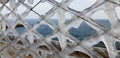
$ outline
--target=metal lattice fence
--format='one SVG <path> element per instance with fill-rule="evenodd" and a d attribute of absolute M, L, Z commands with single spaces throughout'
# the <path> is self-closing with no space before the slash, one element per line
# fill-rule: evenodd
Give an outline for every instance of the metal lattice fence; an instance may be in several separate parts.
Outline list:
<path fill-rule="evenodd" d="M 96 2 L 91 6 L 87 8 L 86 8 L 82 11 L 78 11 L 70 7 L 69 6 L 70 3 L 74 1 L 75 0 L 63 0 L 60 2 L 55 1 L 57 0 L 0 0 L 0 29 L 1 27 L 0 34 L 0 58 L 83 58 L 115 58 L 120 57 L 119 54 L 119 50 L 116 49 L 116 45 L 115 43 L 120 41 L 119 28 L 119 19 L 117 16 L 117 14 L 115 8 L 120 6 L 120 1 L 118 0 L 96 0 Z M 96 34 L 91 36 L 86 39 L 85 39 L 82 41 L 79 40 L 75 37 L 69 33 L 69 29 L 73 27 L 76 28 L 81 25 L 82 21 L 86 23 L 95 30 L 96 30 Z M 99 24 L 92 19 L 91 16 L 92 15 L 99 10 L 103 10 L 109 18 L 108 20 L 111 24 L 110 28 L 100 24 Z M 42 24 L 48 25 L 50 27 L 53 32 L 49 34 L 46 36 L 41 35 L 37 30 L 39 26 L 43 25 Z M 32 26 L 26 21 L 26 18 L 31 16 L 31 18 L 34 13 L 38 18 L 39 19 L 37 23 Z M 45 11 L 45 13 L 39 12 L 41 8 L 42 9 L 45 8 L 46 5 L 39 8 L 37 7 L 45 3 L 49 4 L 52 7 L 48 10 L 43 10 L 41 11 Z M 21 33 L 20 33 L 16 31 L 16 27 L 18 24 L 22 24 L 24 26 L 25 30 Z M 102 41 L 105 45 L 106 49 L 102 48 L 95 47 L 93 46 L 97 44 Z M 58 23 L 58 25 L 56 25 L 52 22 L 51 18 L 55 15 L 57 15 Z M 68 14 L 72 14 L 72 15 L 69 21 L 64 20 L 66 19 L 65 13 L 68 12 L 70 13 Z M 11 23 L 7 22 L 10 18 L 14 21 Z M 51 39 L 54 38 L 57 37 L 58 39 L 58 41 Z M 20 9 L 18 8 L 22 6 L 22 7 L 26 9 Z M 38 10 L 33 10 L 36 8 L 38 8 Z"/>

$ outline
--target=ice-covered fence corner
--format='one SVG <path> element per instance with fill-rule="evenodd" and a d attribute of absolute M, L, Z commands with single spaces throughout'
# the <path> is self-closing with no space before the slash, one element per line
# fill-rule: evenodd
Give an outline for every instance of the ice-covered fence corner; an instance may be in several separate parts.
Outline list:
<path fill-rule="evenodd" d="M 120 37 L 119 32 L 120 34 L 119 21 L 119 17 L 117 11 L 116 13 L 116 8 L 119 8 L 120 2 L 119 0 L 98 0 L 97 1 L 87 8 L 82 9 L 84 10 L 77 10 L 73 8 L 70 7 L 70 4 L 76 0 L 0 0 L 0 58 L 82 58 L 80 57 L 87 58 L 118 58 L 120 57 L 119 54 L 120 53 L 118 49 L 116 49 L 116 42 L 118 42 L 120 41 Z M 82 24 L 80 23 L 84 22 L 86 23 L 95 30 L 96 30 L 96 34 L 91 36 L 86 39 L 82 41 L 79 40 L 69 33 L 69 29 L 73 27 L 76 28 L 77 28 Z M 108 20 L 111 24 L 111 27 L 108 28 L 108 27 L 102 25 L 95 22 L 91 16 L 91 15 L 100 10 L 104 11 L 107 16 L 108 16 Z M 37 31 L 37 29 L 43 24 L 48 26 L 54 31 L 46 36 L 44 36 Z M 33 17 L 39 19 L 37 23 L 32 26 L 27 22 L 28 17 L 33 18 Z M 20 25 L 18 26 L 23 25 L 25 30 L 21 33 L 20 33 L 16 31 L 16 26 Z M 103 42 L 105 45 L 106 49 L 98 47 L 94 47 L 94 45 L 98 44 L 99 42 Z M 53 23 L 51 19 L 55 16 L 56 19 L 57 17 L 58 23 L 58 25 L 55 25 L 54 22 Z M 66 20 L 66 13 L 72 14 L 71 15 L 71 17 L 69 21 Z M 59 40 L 53 40 L 53 38 L 57 38 Z M 12 22 L 8 22 L 11 18 Z"/>

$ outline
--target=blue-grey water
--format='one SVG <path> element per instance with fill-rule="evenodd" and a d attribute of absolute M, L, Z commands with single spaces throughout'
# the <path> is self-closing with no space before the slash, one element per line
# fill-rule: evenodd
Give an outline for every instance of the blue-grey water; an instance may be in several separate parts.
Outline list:
<path fill-rule="evenodd" d="M 79 39 L 82 40 L 85 38 L 90 36 L 96 33 L 96 30 L 95 30 L 84 22 L 76 29 L 77 28 L 70 28 L 69 31 L 70 34 Z M 46 36 L 52 33 L 52 29 L 47 25 L 43 24 L 39 26 L 36 30 L 37 31 L 44 36 Z M 110 27 L 110 25 L 109 21 L 105 20 L 96 20 L 96 23 L 98 23 L 104 26 L 109 27 Z M 40 22 L 38 20 L 34 20 L 30 19 L 32 20 L 27 20 L 27 21 L 32 27 L 35 23 L 36 24 Z M 16 27 L 17 32 L 21 33 L 26 29 L 24 27 Z M 52 21 L 57 25 L 57 21 L 56 20 Z"/>
<path fill-rule="evenodd" d="M 96 30 L 95 30 L 84 22 L 76 29 L 77 28 L 73 28 L 69 29 L 69 33 L 78 39 L 81 40 L 85 39 L 85 38 L 95 34 L 96 32 Z M 43 25 L 45 24 L 41 25 L 35 30 L 37 31 L 44 36 L 46 36 L 52 33 L 53 30 L 47 25 Z M 105 20 L 96 20 L 95 22 L 102 25 L 106 27 L 110 27 L 110 25 L 109 21 Z M 34 20 L 30 19 L 32 20 L 27 20 L 28 23 L 32 26 L 35 24 L 39 23 L 38 20 Z M 24 32 L 25 28 L 23 27 L 16 27 L 17 32 L 21 33 Z M 95 46 L 104 47 L 105 47 L 103 43 L 101 41 L 100 43 Z M 120 51 L 120 47 L 117 45 L 120 45 L 120 43 L 116 43 L 117 47 L 117 49 L 119 49 Z M 58 22 L 55 20 L 52 22 L 55 23 L 57 25 Z M 53 38 L 53 40 L 57 40 L 57 38 Z"/>

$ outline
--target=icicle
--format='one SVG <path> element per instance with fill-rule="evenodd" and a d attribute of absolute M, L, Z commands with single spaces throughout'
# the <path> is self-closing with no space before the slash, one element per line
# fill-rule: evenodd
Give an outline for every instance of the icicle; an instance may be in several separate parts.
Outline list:
<path fill-rule="evenodd" d="M 64 11 L 62 9 L 58 9 L 58 11 L 57 11 L 59 19 L 58 22 L 60 29 L 60 31 L 64 32 L 65 30 L 64 29 L 65 23 L 64 25 L 65 19 Z M 60 32 L 59 37 L 60 39 L 59 40 L 61 48 L 64 49 L 66 45 L 66 40 L 64 36 L 63 38 L 63 36 Z"/>
<path fill-rule="evenodd" d="M 58 9 L 57 11 L 59 19 L 58 22 L 60 28 L 61 28 L 65 26 L 64 21 L 65 23 L 65 18 L 64 11 L 62 9 Z"/>
<path fill-rule="evenodd" d="M 28 39 L 31 44 L 33 43 L 35 38 L 34 39 L 33 33 L 29 32 L 29 34 Z"/>
<path fill-rule="evenodd" d="M 60 44 L 61 48 L 64 49 L 66 45 L 66 38 L 63 34 L 59 33 L 58 36 L 59 34 L 59 39 L 58 37 Z"/>
<path fill-rule="evenodd" d="M 114 43 L 115 43 L 115 38 L 113 38 L 113 37 L 106 34 L 104 36 L 100 36 L 103 38 L 101 38 L 105 45 L 109 54 L 108 54 L 110 58 L 116 58 L 117 54 Z"/>

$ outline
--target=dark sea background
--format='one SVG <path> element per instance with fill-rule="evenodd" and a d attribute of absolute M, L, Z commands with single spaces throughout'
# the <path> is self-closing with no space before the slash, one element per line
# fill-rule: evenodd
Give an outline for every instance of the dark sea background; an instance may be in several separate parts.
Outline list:
<path fill-rule="evenodd" d="M 84 22 L 76 29 L 77 28 L 73 28 L 69 29 L 69 33 L 78 39 L 82 41 L 84 39 L 90 36 L 95 34 L 96 32 L 96 30 L 95 30 L 88 25 Z M 44 36 L 46 36 L 52 33 L 52 29 L 47 25 L 43 25 L 45 24 L 41 25 L 35 30 L 37 31 Z M 111 24 L 110 23 L 108 20 L 95 20 L 95 22 L 104 26 L 109 27 L 110 27 Z M 38 20 L 30 19 L 26 21 L 32 26 L 37 23 L 38 23 Z M 17 32 L 21 33 L 24 32 L 25 28 L 23 27 L 16 27 L 15 30 L 16 28 Z M 95 46 L 104 47 L 105 47 L 103 43 L 104 42 L 100 42 L 100 43 Z M 57 20 L 53 20 L 53 24 L 54 22 L 57 26 L 58 22 Z M 116 43 L 116 45 L 119 45 L 117 48 L 118 49 L 120 49 L 120 46 L 119 48 L 120 44 L 120 43 Z"/>

